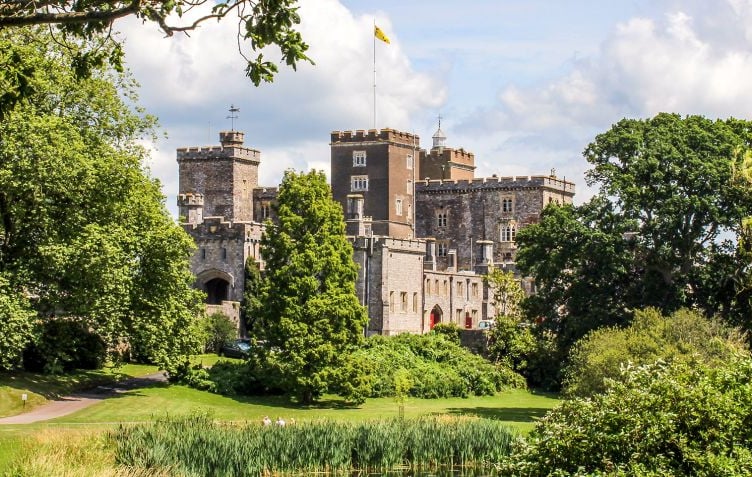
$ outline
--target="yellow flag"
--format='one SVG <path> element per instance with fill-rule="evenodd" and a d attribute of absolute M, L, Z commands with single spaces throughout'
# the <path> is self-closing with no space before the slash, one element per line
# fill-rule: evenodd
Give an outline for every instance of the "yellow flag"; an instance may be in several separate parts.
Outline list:
<path fill-rule="evenodd" d="M 378 26 L 374 26 L 374 33 L 375 37 L 379 39 L 388 44 L 390 44 L 390 40 Z"/>

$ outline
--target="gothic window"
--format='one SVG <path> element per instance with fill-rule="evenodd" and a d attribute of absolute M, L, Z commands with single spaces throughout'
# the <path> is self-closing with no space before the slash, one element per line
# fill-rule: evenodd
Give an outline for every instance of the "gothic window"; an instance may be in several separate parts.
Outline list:
<path fill-rule="evenodd" d="M 437 278 L 435 281 L 435 294 L 438 295 L 440 294 L 440 290 L 439 281 Z"/>
<path fill-rule="evenodd" d="M 426 279 L 426 295 L 430 295 L 431 293 L 431 281 L 430 279 Z"/>
<path fill-rule="evenodd" d="M 270 217 L 270 206 L 269 202 L 262 202 L 261 205 L 261 219 L 264 220 Z"/>
<path fill-rule="evenodd" d="M 389 296 L 389 310 L 390 312 L 394 312 L 395 311 L 394 292 L 392 291 L 390 291 Z"/>
<path fill-rule="evenodd" d="M 507 197 L 506 198 L 502 198 L 501 204 L 501 208 L 503 213 L 512 213 L 514 210 L 514 205 L 513 198 Z"/>
<path fill-rule="evenodd" d="M 413 307 L 413 313 L 417 313 L 418 311 L 418 303 L 419 305 L 418 297 L 418 293 L 414 292 L 413 295 L 413 304 L 412 309 Z"/>
<path fill-rule="evenodd" d="M 440 257 L 446 257 L 447 255 L 448 250 L 448 246 L 446 242 L 438 242 L 437 245 L 437 255 Z"/>
<path fill-rule="evenodd" d="M 411 155 L 407 155 L 407 169 L 409 170 L 413 169 L 413 156 Z"/>
<path fill-rule="evenodd" d="M 406 194 L 411 195 L 413 194 L 413 181 L 411 180 L 407 180 Z"/>
<path fill-rule="evenodd" d="M 509 225 L 503 225 L 500 230 L 500 242 L 514 242 L 516 238 L 516 226 L 511 224 Z"/>
<path fill-rule="evenodd" d="M 457 282 L 457 293 L 458 297 L 462 297 L 463 293 L 463 283 L 461 282 Z"/>
<path fill-rule="evenodd" d="M 401 312 L 407 312 L 408 306 L 408 293 L 406 292 L 401 292 Z"/>
<path fill-rule="evenodd" d="M 353 167 L 365 167 L 366 165 L 366 151 L 353 151 Z"/>
<path fill-rule="evenodd" d="M 403 212 L 402 199 L 396 199 L 395 205 L 396 211 L 396 215 L 402 216 L 403 214 Z"/>
<path fill-rule="evenodd" d="M 358 176 L 351 176 L 351 191 L 368 191 L 368 175 L 360 175 Z"/>
<path fill-rule="evenodd" d="M 479 288 L 478 283 L 475 283 L 475 282 L 471 284 L 472 292 L 472 296 L 477 298 L 479 295 Z"/>
<path fill-rule="evenodd" d="M 439 212 L 437 215 L 437 225 L 440 227 L 446 227 L 447 225 L 447 215 L 449 215 L 445 212 Z"/>

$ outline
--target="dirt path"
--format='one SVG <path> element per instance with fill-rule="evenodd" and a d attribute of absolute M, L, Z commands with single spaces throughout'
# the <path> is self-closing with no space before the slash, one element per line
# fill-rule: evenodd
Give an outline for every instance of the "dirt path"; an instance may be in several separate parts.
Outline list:
<path fill-rule="evenodd" d="M 160 382 L 166 382 L 165 374 L 160 372 L 140 377 L 131 378 L 115 384 L 106 386 L 100 386 L 89 391 L 60 398 L 38 407 L 26 413 L 8 417 L 0 418 L 0 424 L 28 424 L 56 418 L 70 414 L 113 396 L 130 390 L 148 386 Z"/>

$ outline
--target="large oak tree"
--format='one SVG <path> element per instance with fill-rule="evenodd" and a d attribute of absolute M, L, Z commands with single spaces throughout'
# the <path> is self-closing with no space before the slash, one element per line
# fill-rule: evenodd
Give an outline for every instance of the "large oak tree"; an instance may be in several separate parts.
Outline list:
<path fill-rule="evenodd" d="M 0 30 L 0 52 L 19 58 L 19 67 L 33 72 L 27 79 L 34 88 L 27 101 L 16 103 L 0 121 L 0 294 L 4 295 L 0 312 L 13 315 L 0 317 L 0 321 L 18 322 L 32 304 L 38 320 L 62 319 L 75 321 L 94 331 L 112 350 L 119 344 L 127 344 L 133 354 L 172 370 L 194 348 L 193 321 L 200 309 L 200 294 L 193 290 L 188 261 L 194 247 L 192 241 L 168 215 L 158 181 L 150 177 L 143 163 L 148 156 L 138 141 L 153 134 L 154 120 L 133 107 L 135 96 L 134 84 L 128 75 L 105 67 L 93 70 L 89 78 L 80 80 L 66 67 L 71 52 L 34 29 Z M 20 350 L 0 349 L 0 355 Z"/>

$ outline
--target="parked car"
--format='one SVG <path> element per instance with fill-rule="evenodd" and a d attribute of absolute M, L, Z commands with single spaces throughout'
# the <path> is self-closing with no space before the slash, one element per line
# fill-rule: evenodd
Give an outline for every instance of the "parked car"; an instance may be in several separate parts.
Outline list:
<path fill-rule="evenodd" d="M 242 338 L 226 342 L 219 350 L 218 355 L 227 357 L 244 359 L 248 357 L 251 347 L 250 339 L 242 339 Z"/>
<path fill-rule="evenodd" d="M 478 324 L 478 328 L 482 330 L 490 330 L 495 324 L 495 320 L 480 320 Z"/>

